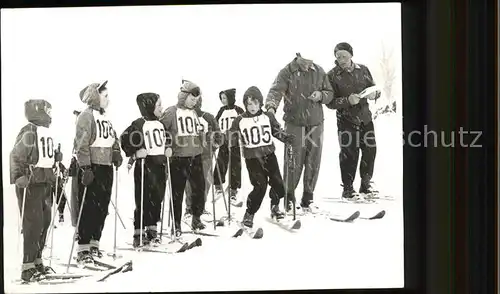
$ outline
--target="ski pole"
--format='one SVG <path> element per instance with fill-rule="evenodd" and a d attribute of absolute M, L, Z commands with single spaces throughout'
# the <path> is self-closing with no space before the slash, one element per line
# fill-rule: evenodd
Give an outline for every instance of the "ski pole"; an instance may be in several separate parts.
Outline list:
<path fill-rule="evenodd" d="M 225 189 L 222 189 L 222 196 L 224 203 L 226 211 L 227 213 L 228 211 L 228 205 L 226 201 L 225 194 Z M 216 163 L 216 168 L 218 175 L 219 179 L 222 179 L 221 173 L 219 167 L 219 165 L 217 161 L 217 158 L 215 158 Z M 215 157 L 215 153 L 214 156 Z"/>
<path fill-rule="evenodd" d="M 47 237 L 52 233 L 54 226 L 56 214 L 55 212 L 52 216 L 52 221 L 51 219 L 50 225 L 48 229 Z M 64 193 L 65 189 L 65 187 L 66 183 L 65 183 L 59 194 L 60 194 L 58 198 L 60 198 L 59 199 L 56 204 L 56 207 L 60 207 L 59 206 L 62 200 L 62 194 Z M 57 194 L 57 189 L 56 192 Z M 57 197 L 56 198 L 57 200 Z"/>
<path fill-rule="evenodd" d="M 69 273 L 69 269 L 73 253 L 75 242 L 76 234 L 77 234 L 81 218 L 86 195 L 87 191 L 87 186 L 85 186 L 83 193 L 82 201 L 81 201 L 79 213 L 76 226 L 74 232 L 74 234 L 72 238 L 72 245 L 68 262 L 66 270 L 66 273 Z"/>
<path fill-rule="evenodd" d="M 126 229 L 125 225 L 119 213 L 116 205 L 113 201 L 112 199 L 110 202 L 112 205 L 118 218 L 118 219 L 122 225 L 124 229 L 125 231 Z"/>
<path fill-rule="evenodd" d="M 162 240 L 163 232 L 164 217 L 165 211 L 165 203 L 166 205 L 165 198 L 165 193 L 163 198 L 162 205 L 162 213 L 161 217 L 160 234 L 160 240 Z M 170 174 L 168 174 L 167 177 L 166 181 L 166 185 L 169 185 L 170 181 Z M 168 221 L 168 225 L 170 228 L 170 215 Z M 167 159 L 168 161 L 168 156 Z"/>
<path fill-rule="evenodd" d="M 118 256 L 116 252 L 117 244 L 117 227 L 118 217 L 119 215 L 117 210 L 115 206 L 115 210 L 114 229 L 114 242 L 113 253 L 108 253 L 108 256 L 112 256 L 114 260 L 115 259 L 119 258 L 122 256 Z M 118 196 L 118 167 L 115 167 L 115 201 L 117 204 Z"/>
<path fill-rule="evenodd" d="M 213 179 L 212 182 L 210 183 L 212 195 L 213 217 L 214 226 L 214 230 L 216 230 L 217 223 L 216 222 L 215 202 L 215 194 L 214 190 Z M 212 155 L 213 151 L 213 147 L 211 143 L 210 144 L 209 148 L 210 160 L 210 168 L 209 166 L 210 172 L 211 172 L 213 168 L 213 159 Z M 212 177 L 213 178 L 213 174 Z"/>
<path fill-rule="evenodd" d="M 25 207 L 27 192 L 32 175 L 32 165 L 29 166 L 30 174 L 28 178 L 28 186 L 24 188 L 23 195 L 23 197 L 21 207 L 21 211 L 20 222 L 18 240 L 18 244 L 17 248 L 21 248 L 20 243 L 21 235 L 23 235 L 23 223 L 24 217 Z"/>
<path fill-rule="evenodd" d="M 144 201 L 144 168 L 145 160 L 143 157 L 141 160 L 141 203 L 140 222 L 140 241 L 139 243 L 141 248 L 143 245 L 143 227 Z"/>
<path fill-rule="evenodd" d="M 170 180 L 168 185 L 169 191 L 170 212 L 172 219 L 172 229 L 173 227 L 172 241 L 178 241 L 176 234 L 176 229 L 175 216 L 175 212 L 173 200 L 172 187 L 172 183 Z M 167 171 L 171 179 L 170 161 L 170 157 L 168 157 L 167 160 Z"/>
<path fill-rule="evenodd" d="M 57 196 L 58 189 L 59 171 L 59 166 L 57 161 L 56 163 L 56 181 L 55 192 L 52 198 L 53 199 L 52 204 L 53 202 L 53 207 L 52 211 L 53 215 L 53 220 L 55 219 L 56 211 L 56 209 L 58 205 Z M 51 266 L 51 264 L 53 256 L 53 251 L 54 233 L 54 229 L 52 229 L 51 238 L 51 244 L 50 253 L 49 266 Z M 51 226 L 54 226 L 53 222 L 51 222 Z M 60 151 L 60 144 L 59 146 L 59 153 Z"/>
<path fill-rule="evenodd" d="M 231 184 L 232 176 L 232 172 L 231 165 L 232 161 L 231 158 L 232 152 L 231 139 L 231 133 L 230 136 L 228 143 L 228 152 L 229 156 L 228 165 L 228 172 L 229 170 L 228 181 L 229 192 L 228 203 L 229 201 L 228 210 L 228 223 L 230 226 L 231 222 L 231 208 L 232 202 L 231 204 L 232 197 L 231 192 L 232 194 L 232 182 Z"/>

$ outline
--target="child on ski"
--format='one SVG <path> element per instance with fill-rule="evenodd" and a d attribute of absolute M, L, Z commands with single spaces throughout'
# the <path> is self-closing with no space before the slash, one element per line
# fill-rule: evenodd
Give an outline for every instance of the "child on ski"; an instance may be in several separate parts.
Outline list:
<path fill-rule="evenodd" d="M 202 144 L 203 148 L 202 157 L 203 172 L 205 180 L 204 195 L 203 215 L 210 216 L 210 213 L 205 208 L 208 193 L 213 182 L 212 171 L 213 160 L 212 155 L 215 149 L 217 149 L 223 141 L 223 137 L 216 119 L 212 114 L 201 110 L 202 102 L 202 98 L 201 95 L 194 109 L 197 113 L 200 130 L 202 134 Z M 186 202 L 185 217 L 191 217 L 192 213 L 191 205 L 193 192 L 190 183 L 187 181 L 185 190 L 186 194 Z"/>
<path fill-rule="evenodd" d="M 279 210 L 279 205 L 280 199 L 284 197 L 285 193 L 284 185 L 275 153 L 275 147 L 272 139 L 272 135 L 285 144 L 290 144 L 294 139 L 293 135 L 284 132 L 272 113 L 262 111 L 263 101 L 263 95 L 257 87 L 252 86 L 244 93 L 243 102 L 246 111 L 235 119 L 228 134 L 231 145 L 240 137 L 243 145 L 243 153 L 249 176 L 253 189 L 248 196 L 247 203 L 247 208 L 242 221 L 243 225 L 252 228 L 254 215 L 259 210 L 269 184 L 276 193 L 270 194 L 271 200 L 271 217 L 279 219 L 284 217 L 284 213 Z"/>
<path fill-rule="evenodd" d="M 52 192 L 53 198 L 54 199 L 56 200 L 56 204 L 59 204 L 57 208 L 57 209 L 59 213 L 59 222 L 60 224 L 64 223 L 64 210 L 67 201 L 65 191 L 64 191 L 66 180 L 67 182 L 68 175 L 68 171 L 64 165 L 60 162 L 58 163 L 59 167 L 59 174 L 57 174 L 57 169 L 54 169 L 55 174 L 58 179 L 57 182 L 57 193 L 55 186 L 52 188 Z"/>
<path fill-rule="evenodd" d="M 230 181 L 229 185 L 230 189 L 230 203 L 236 206 L 240 206 L 243 204 L 237 198 L 237 193 L 241 186 L 241 154 L 239 142 L 235 142 L 230 151 L 226 141 L 219 149 L 218 155 L 213 177 L 214 177 L 214 183 L 217 195 L 223 193 L 223 187 L 229 163 L 229 156 L 231 161 L 230 172 Z M 237 116 L 242 114 L 245 110 L 235 105 L 235 99 L 236 89 L 232 88 L 220 92 L 219 97 L 223 105 L 220 109 L 216 116 L 221 132 L 224 133 L 228 131 L 233 121 Z"/>
<path fill-rule="evenodd" d="M 77 118 L 76 134 L 74 144 L 79 169 L 78 178 L 80 184 L 78 188 L 79 200 L 82 210 L 81 218 L 78 228 L 78 237 L 77 262 L 81 264 L 94 264 L 94 258 L 101 258 L 102 254 L 99 250 L 99 243 L 106 218 L 108 214 L 108 208 L 111 197 L 114 176 L 113 165 L 119 167 L 122 162 L 119 143 L 112 125 L 105 112 L 109 102 L 106 82 L 100 84 L 94 83 L 87 86 L 80 93 L 80 99 L 89 106 Z"/>
<path fill-rule="evenodd" d="M 49 267 L 44 266 L 42 260 L 42 251 L 45 246 L 46 236 L 51 221 L 52 189 L 56 179 L 52 169 L 54 165 L 62 160 L 62 154 L 54 148 L 54 137 L 51 131 L 51 104 L 45 100 L 33 99 L 25 102 L 25 115 L 29 123 L 21 129 L 16 139 L 14 147 L 10 155 L 10 183 L 15 184 L 22 223 L 22 233 L 24 238 L 23 249 L 23 260 L 21 278 L 24 282 L 32 282 L 42 278 L 46 274 L 54 271 Z"/>
<path fill-rule="evenodd" d="M 172 189 L 174 222 L 175 229 L 174 234 L 178 237 L 182 234 L 181 226 L 183 196 L 187 180 L 190 183 L 192 192 L 191 195 L 191 208 L 193 215 L 191 225 L 192 229 L 197 230 L 205 229 L 205 227 L 200 218 L 204 208 L 203 198 L 205 187 L 205 180 L 203 172 L 201 137 L 198 125 L 198 117 L 194 108 L 201 95 L 200 88 L 195 84 L 189 81 L 183 80 L 183 83 L 178 94 L 178 101 L 177 105 L 169 107 L 164 113 L 160 120 L 164 124 L 167 135 L 167 147 L 172 147 L 172 155 L 170 158 L 170 181 Z"/>
<path fill-rule="evenodd" d="M 165 192 L 166 185 L 165 168 L 166 159 L 165 154 L 165 130 L 163 124 L 159 121 L 162 111 L 160 96 L 155 93 L 143 93 L 138 95 L 136 100 L 142 117 L 133 121 L 120 137 L 121 147 L 127 157 L 138 160 L 134 170 L 135 199 L 134 224 L 133 246 L 136 247 L 140 246 L 140 237 L 142 233 L 143 246 L 152 243 L 159 243 L 157 228 L 157 224 L 160 219 L 161 207 Z M 141 209 L 143 214 L 142 223 L 144 227 L 141 227 Z M 144 185 L 141 191 L 141 183 Z"/>

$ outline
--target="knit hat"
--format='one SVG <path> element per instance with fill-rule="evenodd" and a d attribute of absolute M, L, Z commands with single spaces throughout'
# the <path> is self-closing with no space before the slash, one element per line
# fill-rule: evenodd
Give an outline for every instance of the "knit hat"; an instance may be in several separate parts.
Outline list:
<path fill-rule="evenodd" d="M 156 117 L 154 114 L 155 106 L 157 102 L 160 97 L 158 94 L 154 93 L 142 93 L 137 96 L 136 101 L 142 116 L 149 119 L 155 119 Z"/>
<path fill-rule="evenodd" d="M 227 98 L 228 102 L 228 106 L 234 106 L 235 102 L 236 90 L 235 88 L 231 88 L 231 89 L 224 90 L 219 93 L 219 98 L 222 99 L 222 94 L 225 94 Z"/>
<path fill-rule="evenodd" d="M 79 96 L 82 102 L 86 104 L 91 106 L 100 107 L 100 104 L 99 93 L 106 89 L 106 86 L 108 81 L 106 81 L 102 83 L 93 83 L 87 86 L 80 91 Z"/>
<path fill-rule="evenodd" d="M 184 107 L 186 98 L 191 94 L 196 97 L 201 95 L 201 91 L 199 87 L 199 86 L 192 82 L 187 80 L 182 80 L 182 86 L 180 87 L 180 91 L 178 94 L 178 107 Z"/>
<path fill-rule="evenodd" d="M 243 96 L 243 103 L 246 110 L 248 99 L 252 98 L 255 99 L 257 99 L 259 102 L 261 108 L 263 105 L 263 96 L 261 92 L 258 87 L 254 86 L 250 86 L 245 92 Z"/>
<path fill-rule="evenodd" d="M 28 121 L 36 125 L 40 126 L 49 127 L 51 123 L 51 112 L 52 106 L 48 101 L 41 99 L 30 99 L 24 103 L 25 109 L 25 116 Z"/>
<path fill-rule="evenodd" d="M 337 52 L 341 50 L 344 50 L 348 52 L 353 56 L 353 49 L 351 45 L 349 43 L 345 42 L 341 42 L 336 45 L 334 49 L 334 54 L 335 56 Z"/>

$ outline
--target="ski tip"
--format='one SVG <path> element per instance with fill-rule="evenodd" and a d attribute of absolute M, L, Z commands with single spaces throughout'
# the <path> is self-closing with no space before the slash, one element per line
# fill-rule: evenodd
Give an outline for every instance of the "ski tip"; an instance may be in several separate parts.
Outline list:
<path fill-rule="evenodd" d="M 301 222 L 300 220 L 296 220 L 296 221 L 292 227 L 292 229 L 300 229 L 301 227 Z"/>
<path fill-rule="evenodd" d="M 263 237 L 264 233 L 263 229 L 262 228 L 258 228 L 253 237 L 253 239 L 261 239 Z"/>
<path fill-rule="evenodd" d="M 195 246 L 201 246 L 202 244 L 202 239 L 201 238 L 197 238 L 194 242 Z"/>
<path fill-rule="evenodd" d="M 371 220 L 375 219 L 379 219 L 384 217 L 386 213 L 386 212 L 387 211 L 383 210 L 381 211 L 374 216 L 370 218 Z"/>

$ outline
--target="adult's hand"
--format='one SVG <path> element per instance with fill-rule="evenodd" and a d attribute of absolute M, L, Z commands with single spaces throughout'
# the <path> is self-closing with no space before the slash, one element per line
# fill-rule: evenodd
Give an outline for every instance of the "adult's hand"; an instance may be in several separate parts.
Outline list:
<path fill-rule="evenodd" d="M 360 97 L 358 94 L 351 94 L 348 98 L 348 100 L 351 105 L 355 105 L 358 104 L 361 98 Z"/>

